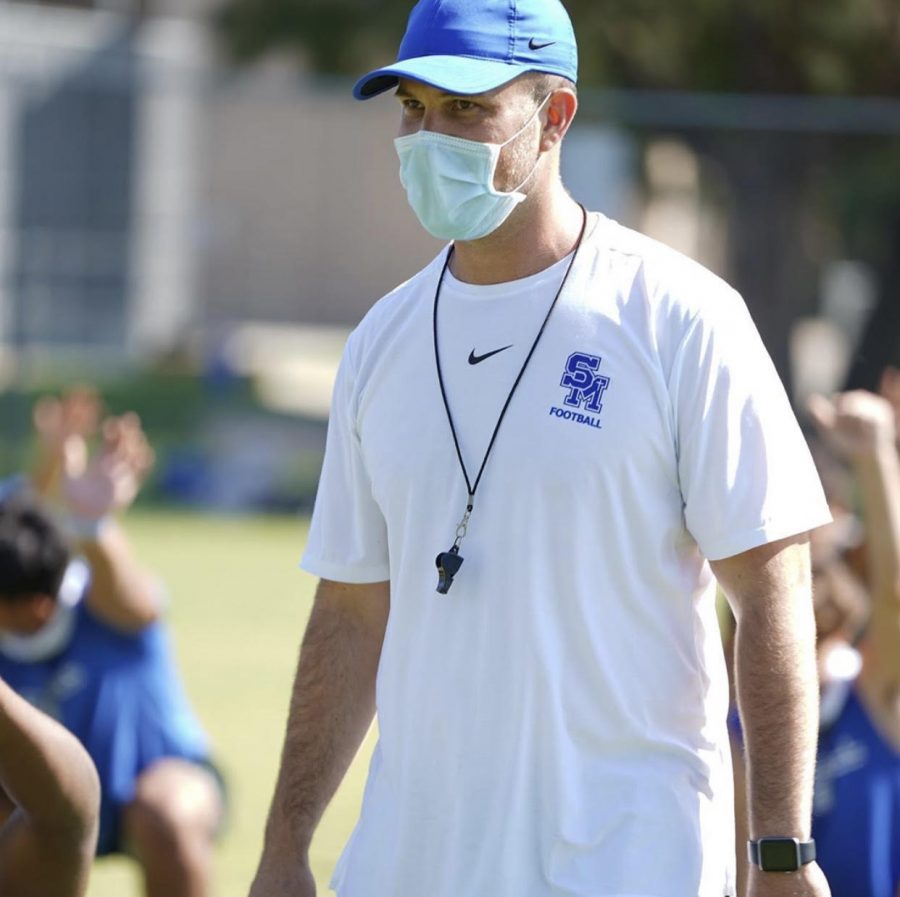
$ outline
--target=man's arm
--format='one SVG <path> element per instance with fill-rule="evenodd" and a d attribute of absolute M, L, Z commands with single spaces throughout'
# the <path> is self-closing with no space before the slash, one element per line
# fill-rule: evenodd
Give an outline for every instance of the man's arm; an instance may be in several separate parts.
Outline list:
<path fill-rule="evenodd" d="M 872 605 L 861 674 L 861 684 L 880 717 L 895 739 L 900 738 L 900 460 L 892 443 L 880 443 L 869 455 L 854 459 L 856 475 L 861 488 L 868 559 L 869 582 Z"/>
<path fill-rule="evenodd" d="M 736 689 L 744 733 L 750 838 L 771 837 L 795 837 L 804 841 L 810 837 L 812 797 L 818 722 L 818 694 L 808 538 L 804 536 L 775 542 L 711 564 L 713 571 L 728 598 L 736 620 L 735 655 Z M 767 873 L 751 868 L 748 893 L 752 897 L 768 895 L 795 895 L 805 897 L 829 895 L 828 887 L 817 864 L 810 863 L 797 873 Z"/>
<path fill-rule="evenodd" d="M 250 893 L 251 897 L 313 897 L 316 887 L 309 867 L 308 852 L 313 833 L 327 805 L 339 785 L 373 719 L 375 708 L 375 683 L 390 603 L 389 582 L 353 585 L 324 580 L 320 583 L 303 642 L 293 690 L 279 775 L 268 820 L 262 858 Z"/>
<path fill-rule="evenodd" d="M 155 578 L 137 562 L 124 531 L 116 521 L 111 521 L 96 537 L 77 539 L 78 550 L 87 561 L 91 571 L 91 582 L 86 601 L 92 612 L 109 625 L 123 632 L 138 632 L 159 618 L 162 610 L 161 588 Z"/>
<path fill-rule="evenodd" d="M 79 472 L 64 471 L 62 482 L 63 509 L 68 515 L 67 530 L 90 565 L 92 576 L 87 602 L 92 611 L 112 626 L 127 632 L 139 631 L 157 619 L 160 613 L 159 589 L 154 578 L 146 572 L 133 556 L 131 547 L 115 516 L 127 510 L 132 504 L 153 464 L 153 454 L 137 416 L 128 414 L 104 421 L 102 446 Z"/>
<path fill-rule="evenodd" d="M 99 783 L 93 764 L 79 742 L 66 730 L 31 706 L 0 680 L 0 787 L 9 795 L 16 807 L 12 815 L 0 829 L 0 893 L 7 897 L 78 897 L 84 893 L 96 842 L 99 795 Z"/>

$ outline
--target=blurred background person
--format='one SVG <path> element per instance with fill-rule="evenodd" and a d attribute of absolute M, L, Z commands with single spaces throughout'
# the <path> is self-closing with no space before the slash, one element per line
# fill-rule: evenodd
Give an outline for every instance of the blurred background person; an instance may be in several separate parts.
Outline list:
<path fill-rule="evenodd" d="M 97 837 L 99 785 L 95 768 L 83 747 L 68 731 L 31 706 L 0 679 L 0 814 L 6 821 L 0 825 L 0 892 L 6 897 L 81 897 L 85 892 Z"/>
<path fill-rule="evenodd" d="M 55 500 L 56 519 L 33 497 L 18 489 L 0 502 L 0 673 L 14 689 L 66 726 L 83 743 L 97 767 L 102 787 L 98 856 L 127 851 L 140 863 L 148 897 L 205 897 L 212 891 L 212 849 L 223 811 L 222 779 L 210 761 L 207 740 L 182 691 L 161 619 L 162 588 L 134 559 L 131 547 L 115 516 L 130 507 L 154 458 L 135 414 L 107 418 L 100 427 L 100 445 L 92 455 L 87 441 L 99 419 L 97 398 L 81 391 L 39 403 L 35 416 L 40 438 L 36 483 Z"/>
<path fill-rule="evenodd" d="M 854 569 L 840 559 L 840 542 L 823 533 L 821 546 L 812 546 L 819 644 L 822 714 L 814 809 L 814 831 L 822 856 L 821 862 L 835 893 L 866 897 L 896 897 L 900 892 L 900 460 L 896 449 L 897 419 L 890 400 L 859 389 L 833 397 L 813 396 L 809 410 L 823 438 L 849 462 L 862 512 L 864 563 L 864 590 L 868 597 L 868 614 L 861 620 Z"/>

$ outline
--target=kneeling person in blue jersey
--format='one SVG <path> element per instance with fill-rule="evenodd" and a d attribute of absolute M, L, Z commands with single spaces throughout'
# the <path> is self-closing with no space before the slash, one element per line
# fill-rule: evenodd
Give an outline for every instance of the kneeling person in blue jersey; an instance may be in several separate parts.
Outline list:
<path fill-rule="evenodd" d="M 0 500 L 0 676 L 24 697 L 55 718 L 79 738 L 97 767 L 102 787 L 98 855 L 121 852 L 133 855 L 142 866 L 147 897 L 199 897 L 210 893 L 213 843 L 223 809 L 221 782 L 210 763 L 206 739 L 181 689 L 160 616 L 159 587 L 135 562 L 125 536 L 111 516 L 130 505 L 153 459 L 137 418 L 131 415 L 105 423 L 101 448 L 93 459 L 70 452 L 63 460 L 59 491 L 64 527 L 36 500 L 20 489 Z M 11 808 L 0 800 L 0 824 Z M 77 545 L 78 555 L 73 554 L 63 529 Z"/>

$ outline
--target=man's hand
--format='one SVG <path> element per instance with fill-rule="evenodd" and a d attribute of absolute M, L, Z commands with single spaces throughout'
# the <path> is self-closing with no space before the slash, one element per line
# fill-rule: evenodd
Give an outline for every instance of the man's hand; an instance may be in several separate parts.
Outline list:
<path fill-rule="evenodd" d="M 103 425 L 103 445 L 80 472 L 66 467 L 63 473 L 62 494 L 64 504 L 72 515 L 83 520 L 94 521 L 126 509 L 132 504 L 153 464 L 154 456 L 141 426 L 139 418 L 133 413 L 117 418 L 108 418 Z"/>
<path fill-rule="evenodd" d="M 248 897 L 316 897 L 316 885 L 307 858 L 297 859 L 292 862 L 277 862 L 264 855 L 250 890 Z"/>
<path fill-rule="evenodd" d="M 746 897 L 830 897 L 831 892 L 824 875 L 817 863 L 810 863 L 795 873 L 763 872 L 754 866 L 751 869 Z"/>
<path fill-rule="evenodd" d="M 812 396 L 809 401 L 809 411 L 820 432 L 837 450 L 851 459 L 874 455 L 880 448 L 893 445 L 897 433 L 894 407 L 888 399 L 863 390 L 858 390 L 839 394 L 832 399 L 819 395 Z"/>

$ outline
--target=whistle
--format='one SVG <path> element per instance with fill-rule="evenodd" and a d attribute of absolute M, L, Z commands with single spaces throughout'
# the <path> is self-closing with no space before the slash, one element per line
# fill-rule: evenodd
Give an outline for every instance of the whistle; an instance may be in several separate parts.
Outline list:
<path fill-rule="evenodd" d="M 459 555 L 457 546 L 453 546 L 450 550 L 439 554 L 436 559 L 436 564 L 439 574 L 439 579 L 436 591 L 441 594 L 447 594 L 453 583 L 454 577 L 459 570 L 462 564 L 464 559 Z"/>

